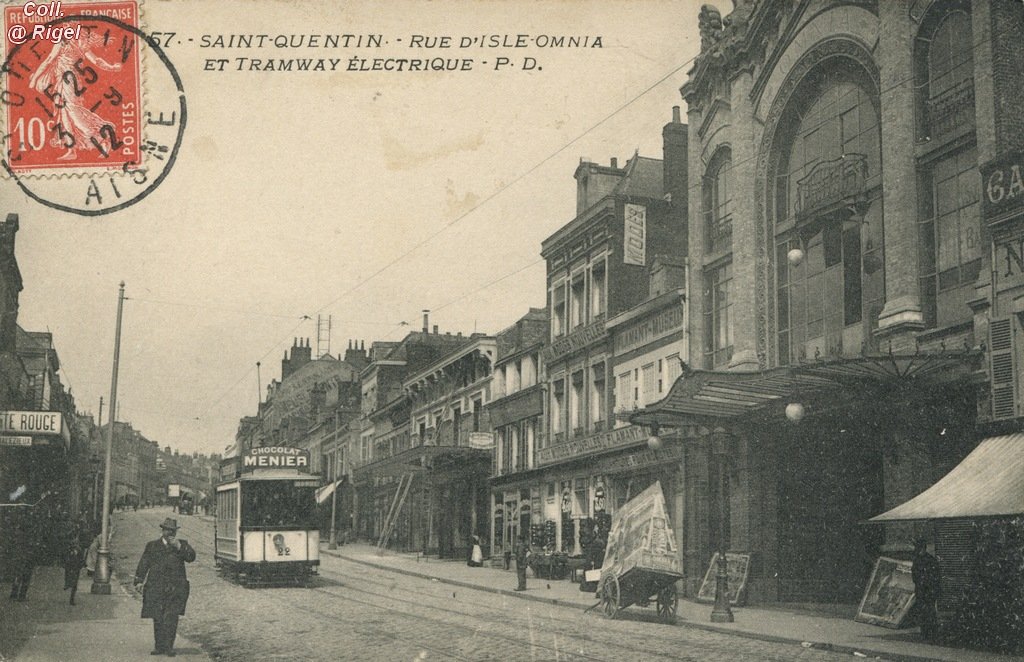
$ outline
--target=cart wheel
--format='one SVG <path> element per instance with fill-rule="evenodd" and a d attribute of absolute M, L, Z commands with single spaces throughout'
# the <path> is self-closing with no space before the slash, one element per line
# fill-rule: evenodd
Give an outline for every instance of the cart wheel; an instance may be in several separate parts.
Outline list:
<path fill-rule="evenodd" d="M 674 584 L 662 589 L 657 595 L 657 613 L 662 620 L 667 623 L 674 623 L 676 620 L 678 601 L 676 589 Z"/>
<path fill-rule="evenodd" d="M 620 588 L 617 578 L 613 577 L 608 577 L 604 582 L 602 587 L 600 599 L 601 599 L 600 605 L 601 609 L 608 618 L 614 618 L 620 607 Z"/>

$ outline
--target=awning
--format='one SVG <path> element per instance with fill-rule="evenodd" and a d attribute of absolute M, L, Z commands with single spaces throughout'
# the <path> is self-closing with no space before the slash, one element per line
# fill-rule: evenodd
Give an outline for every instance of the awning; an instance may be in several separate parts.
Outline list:
<path fill-rule="evenodd" d="M 931 487 L 907 502 L 869 520 L 873 522 L 901 520 L 918 520 L 986 517 L 1024 514 L 1024 434 L 1013 434 L 985 439 L 955 468 Z"/>
<path fill-rule="evenodd" d="M 346 479 L 343 475 L 342 477 L 333 482 L 327 484 L 321 487 L 316 490 L 316 499 L 318 504 L 322 504 L 328 499 L 329 499 L 339 485 Z"/>
<path fill-rule="evenodd" d="M 905 355 L 887 354 L 827 359 L 756 371 L 721 371 L 687 370 L 679 377 L 664 399 L 631 414 L 628 419 L 634 424 L 647 425 L 658 423 L 672 426 L 692 420 L 731 419 L 747 415 L 788 398 L 820 395 L 851 388 L 861 391 L 869 384 L 882 385 L 900 383 L 934 384 L 948 378 L 969 375 L 982 354 L 974 349 L 936 353 Z"/>

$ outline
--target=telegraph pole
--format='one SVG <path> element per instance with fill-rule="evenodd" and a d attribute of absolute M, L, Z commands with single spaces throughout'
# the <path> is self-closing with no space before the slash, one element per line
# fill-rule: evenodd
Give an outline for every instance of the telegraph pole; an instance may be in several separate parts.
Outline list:
<path fill-rule="evenodd" d="M 108 425 L 106 444 L 104 485 L 101 535 L 97 558 L 97 564 L 93 582 L 90 593 L 106 595 L 111 594 L 109 560 L 110 556 L 109 535 L 109 513 L 110 507 L 112 442 L 116 408 L 117 387 L 122 316 L 125 286 L 125 281 L 121 281 L 119 289 L 114 352 L 111 384 L 110 407 L 111 416 Z"/>

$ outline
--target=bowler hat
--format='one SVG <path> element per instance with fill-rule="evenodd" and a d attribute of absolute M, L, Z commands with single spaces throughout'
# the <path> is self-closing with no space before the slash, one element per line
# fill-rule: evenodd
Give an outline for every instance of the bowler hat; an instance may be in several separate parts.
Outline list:
<path fill-rule="evenodd" d="M 179 528 L 176 522 L 176 519 L 170 518 L 165 518 L 165 520 L 160 524 L 160 528 L 163 529 L 177 530 Z"/>

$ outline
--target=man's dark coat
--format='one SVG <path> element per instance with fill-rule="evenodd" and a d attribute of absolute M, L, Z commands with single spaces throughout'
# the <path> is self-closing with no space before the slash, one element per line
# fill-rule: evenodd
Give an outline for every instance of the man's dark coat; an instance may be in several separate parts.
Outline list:
<path fill-rule="evenodd" d="M 185 563 L 194 561 L 197 555 L 186 540 L 179 540 L 180 549 L 175 550 L 161 538 L 147 543 L 137 568 L 135 578 L 136 583 L 145 582 L 141 618 L 160 618 L 166 608 L 171 613 L 184 614 L 190 590 L 189 583 L 186 578 Z"/>

